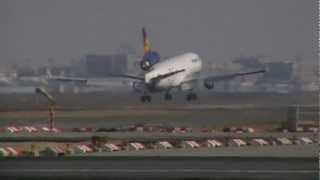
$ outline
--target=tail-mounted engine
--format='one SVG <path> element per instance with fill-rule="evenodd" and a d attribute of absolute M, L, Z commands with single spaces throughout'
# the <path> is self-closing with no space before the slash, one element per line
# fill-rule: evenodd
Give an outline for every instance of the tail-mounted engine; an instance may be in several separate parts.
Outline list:
<path fill-rule="evenodd" d="M 214 81 L 207 79 L 208 80 L 204 80 L 204 87 L 208 89 L 213 89 L 214 87 Z"/>
<path fill-rule="evenodd" d="M 149 71 L 153 65 L 160 61 L 160 54 L 154 51 L 150 51 L 145 54 L 144 55 L 140 63 L 141 69 L 145 71 Z"/>

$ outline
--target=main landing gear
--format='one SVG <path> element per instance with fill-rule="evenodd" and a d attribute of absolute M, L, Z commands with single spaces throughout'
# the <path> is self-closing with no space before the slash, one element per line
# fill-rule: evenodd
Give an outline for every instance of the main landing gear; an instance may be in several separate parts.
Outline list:
<path fill-rule="evenodd" d="M 188 94 L 187 93 L 186 100 L 189 101 L 193 101 L 197 100 L 197 95 L 195 93 L 191 92 Z"/>
<path fill-rule="evenodd" d="M 171 94 L 167 92 L 164 97 L 165 101 L 169 101 L 172 100 L 172 95 Z"/>
<path fill-rule="evenodd" d="M 143 97 L 142 95 L 140 99 L 142 103 L 149 102 L 153 101 L 152 100 L 152 97 L 148 95 L 143 95 Z"/>
<path fill-rule="evenodd" d="M 186 95 L 186 100 L 189 101 L 194 101 L 198 99 L 197 95 L 195 93 L 191 92 L 190 93 Z M 152 101 L 152 97 L 149 95 L 142 95 L 140 99 L 142 103 L 150 103 Z M 174 98 L 173 97 L 170 93 L 166 93 L 164 96 L 164 100 L 166 101 L 170 101 Z"/>

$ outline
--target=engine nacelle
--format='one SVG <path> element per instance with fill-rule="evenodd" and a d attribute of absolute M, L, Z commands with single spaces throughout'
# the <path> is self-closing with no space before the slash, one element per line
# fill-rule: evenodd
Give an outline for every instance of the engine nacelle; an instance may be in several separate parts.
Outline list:
<path fill-rule="evenodd" d="M 134 91 L 139 92 L 144 92 L 146 89 L 146 87 L 144 83 L 139 81 L 136 81 L 132 83 L 132 87 Z"/>
<path fill-rule="evenodd" d="M 146 53 L 143 57 L 140 63 L 141 69 L 145 71 L 149 71 L 153 65 L 159 62 L 160 61 L 160 57 L 159 53 L 158 53 L 154 51 L 149 51 L 151 52 Z"/>
<path fill-rule="evenodd" d="M 208 89 L 213 89 L 214 87 L 214 81 L 210 80 L 205 80 L 204 83 L 204 87 Z"/>

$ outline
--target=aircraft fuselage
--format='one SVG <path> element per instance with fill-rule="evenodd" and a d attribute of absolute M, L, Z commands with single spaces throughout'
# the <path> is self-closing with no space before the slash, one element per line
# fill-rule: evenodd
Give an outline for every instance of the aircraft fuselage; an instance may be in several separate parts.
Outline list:
<path fill-rule="evenodd" d="M 202 67 L 202 63 L 201 59 L 197 54 L 193 53 L 184 53 L 186 54 L 179 55 L 160 62 L 154 65 L 151 71 L 147 72 L 145 75 L 145 84 L 152 84 L 152 88 L 155 90 L 164 90 L 172 88 L 181 86 L 182 83 L 188 81 L 188 79 L 192 79 L 195 75 L 201 71 Z"/>

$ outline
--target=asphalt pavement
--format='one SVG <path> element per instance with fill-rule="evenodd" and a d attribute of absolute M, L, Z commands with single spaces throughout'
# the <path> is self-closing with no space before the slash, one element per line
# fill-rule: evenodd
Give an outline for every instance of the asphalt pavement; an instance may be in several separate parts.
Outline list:
<path fill-rule="evenodd" d="M 118 178 L 122 179 L 139 178 L 159 178 L 163 179 L 170 178 L 210 178 L 261 179 L 298 179 L 309 180 L 318 178 L 318 160 L 315 158 L 266 158 L 262 157 L 258 158 L 207 157 L 139 157 L 80 157 L 42 158 L 35 159 L 31 158 L 17 159 L 13 158 L 0 160 L 0 175 L 1 179 L 10 178 L 22 179 L 35 178 L 74 178 L 81 179 Z"/>

